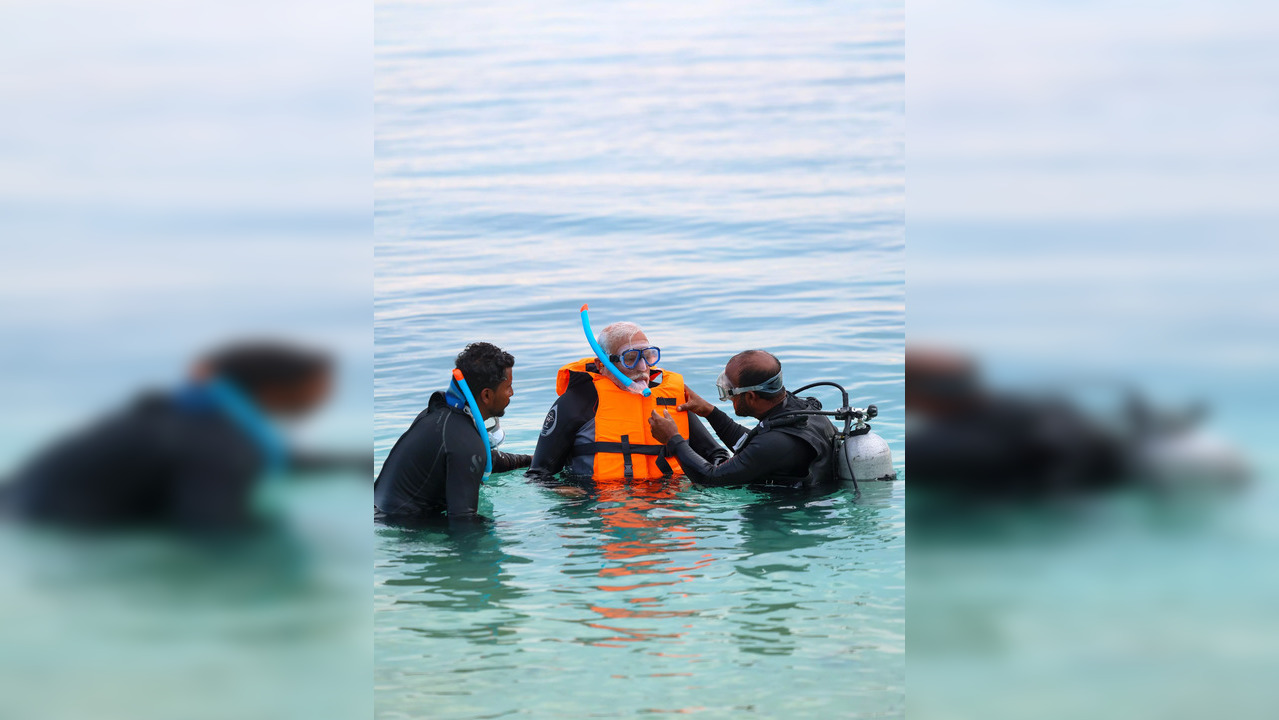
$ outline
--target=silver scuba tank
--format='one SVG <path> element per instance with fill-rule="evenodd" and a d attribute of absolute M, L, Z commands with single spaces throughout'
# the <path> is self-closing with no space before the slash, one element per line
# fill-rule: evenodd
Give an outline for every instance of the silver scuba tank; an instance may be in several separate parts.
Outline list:
<path fill-rule="evenodd" d="M 827 416 L 844 422 L 843 429 L 836 431 L 834 442 L 834 469 L 836 478 L 845 483 L 852 483 L 855 489 L 859 482 L 884 480 L 893 481 L 897 479 L 889 446 L 883 438 L 873 433 L 867 421 L 877 417 L 878 411 L 876 405 L 869 405 L 864 409 L 850 407 L 848 392 L 838 383 L 822 381 L 808 384 L 794 391 L 795 395 L 817 386 L 829 386 L 839 389 L 844 403 L 834 411 L 816 410 L 794 411 L 798 414 Z"/>
<path fill-rule="evenodd" d="M 890 447 L 884 439 L 873 432 L 866 421 L 877 416 L 877 406 L 871 405 L 864 410 L 853 409 L 853 415 L 856 419 L 856 424 L 846 433 L 839 433 L 836 439 L 835 459 L 837 476 L 844 482 L 889 481 L 897 480 L 892 460 Z"/>

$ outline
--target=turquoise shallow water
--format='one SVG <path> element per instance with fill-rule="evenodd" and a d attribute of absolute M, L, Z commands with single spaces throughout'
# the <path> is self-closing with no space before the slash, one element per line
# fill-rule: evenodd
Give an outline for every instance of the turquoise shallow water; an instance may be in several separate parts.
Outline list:
<path fill-rule="evenodd" d="M 1272 683 L 1279 661 L 1274 642 L 1279 579 L 1272 569 L 1279 540 L 1279 456 L 1275 443 L 1272 304 L 1256 302 L 1272 287 L 1265 263 L 1239 262 L 1272 245 L 1273 222 L 1253 218 L 1181 216 L 1159 219 L 1120 216 L 1102 221 L 1043 220 L 915 222 L 911 223 L 911 338 L 970 349 L 979 358 L 989 385 L 1014 392 L 1057 393 L 1076 399 L 1100 421 L 1119 425 L 1128 391 L 1137 391 L 1162 410 L 1180 410 L 1202 402 L 1201 428 L 1244 454 L 1253 473 L 1250 486 L 1226 493 L 1207 487 L 1159 492 L 1133 490 L 1033 505 L 1016 504 L 968 510 L 938 523 L 938 512 L 910 514 L 910 718 L 936 719 L 1272 717 L 1278 696 Z"/>
<path fill-rule="evenodd" d="M 589 302 L 596 327 L 622 319 L 639 322 L 663 352 L 663 363 L 706 396 L 728 356 L 745 348 L 764 347 L 781 357 L 790 387 L 828 378 L 846 384 L 856 405 L 878 404 L 876 430 L 888 440 L 903 478 L 902 360 L 904 351 L 903 11 L 900 4 L 876 2 L 830 4 L 549 4 L 522 11 L 476 3 L 379 3 L 376 18 L 375 463 L 447 378 L 453 356 L 470 340 L 492 341 L 516 355 L 515 396 L 503 420 L 509 451 L 531 453 L 554 392 L 555 368 L 589 354 L 576 311 Z M 480 509 L 496 521 L 486 532 L 461 536 L 426 530 L 376 529 L 374 700 L 378 717 L 620 717 L 681 710 L 712 716 L 900 716 L 904 703 L 904 482 L 818 497 L 766 496 L 742 489 L 703 490 L 676 480 L 569 498 L 511 473 L 490 479 Z"/>

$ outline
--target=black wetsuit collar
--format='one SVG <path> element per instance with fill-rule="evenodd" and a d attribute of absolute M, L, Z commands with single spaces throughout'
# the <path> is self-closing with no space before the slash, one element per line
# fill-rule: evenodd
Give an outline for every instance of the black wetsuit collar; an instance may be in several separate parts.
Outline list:
<path fill-rule="evenodd" d="M 463 413 L 469 416 L 471 415 L 469 407 L 464 404 L 459 407 L 452 404 L 445 390 L 438 390 L 433 391 L 428 401 L 428 409 L 434 409 L 438 407 L 443 407 Z"/>
<path fill-rule="evenodd" d="M 759 426 L 761 431 L 773 427 L 801 426 L 808 424 L 809 416 L 799 413 L 806 410 L 821 410 L 821 402 L 811 397 L 800 398 L 787 391 L 784 400 L 766 413 L 763 417 L 759 418 Z"/>

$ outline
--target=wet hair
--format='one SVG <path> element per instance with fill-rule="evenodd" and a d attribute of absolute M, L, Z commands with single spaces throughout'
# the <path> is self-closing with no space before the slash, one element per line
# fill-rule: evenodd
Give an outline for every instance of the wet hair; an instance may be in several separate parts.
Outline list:
<path fill-rule="evenodd" d="M 621 321 L 609 325 L 603 328 L 598 335 L 597 342 L 606 353 L 615 354 L 636 334 L 644 333 L 639 325 L 631 322 Z"/>
<path fill-rule="evenodd" d="M 737 378 L 734 384 L 738 387 L 747 387 L 762 384 L 781 372 L 781 365 L 779 360 L 769 352 L 762 350 L 747 350 L 732 357 L 728 365 L 737 367 Z M 784 396 L 786 391 L 784 387 L 778 391 L 771 393 L 755 391 L 762 399 L 771 400 Z"/>
<path fill-rule="evenodd" d="M 281 342 L 268 341 L 241 341 L 218 348 L 204 356 L 203 363 L 209 373 L 224 378 L 251 395 L 269 389 L 288 387 L 311 380 L 319 374 L 330 372 L 333 365 L 332 357 L 328 353 Z"/>
<path fill-rule="evenodd" d="M 513 367 L 515 360 L 512 355 L 487 342 L 475 342 L 467 345 L 456 358 L 455 367 L 462 371 L 464 377 L 473 394 L 477 395 L 483 389 L 495 389 L 506 379 L 506 370 Z"/>

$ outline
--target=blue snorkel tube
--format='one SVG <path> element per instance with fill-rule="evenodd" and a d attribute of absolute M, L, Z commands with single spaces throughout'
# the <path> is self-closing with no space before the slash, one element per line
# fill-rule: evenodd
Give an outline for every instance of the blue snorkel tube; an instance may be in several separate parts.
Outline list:
<path fill-rule="evenodd" d="M 484 424 L 484 420 L 473 395 L 460 369 L 453 369 L 453 377 L 460 388 L 470 409 L 474 421 L 484 444 L 486 464 L 482 480 L 486 480 L 491 473 L 492 467 L 492 452 L 488 432 Z"/>
<path fill-rule="evenodd" d="M 580 311 L 583 329 L 589 343 L 596 356 L 604 366 L 621 385 L 630 391 L 647 397 L 651 395 L 651 391 L 645 384 L 638 381 L 633 381 L 618 369 L 609 359 L 608 355 L 599 345 L 591 329 L 588 314 L 588 304 L 583 304 Z"/>
<path fill-rule="evenodd" d="M 178 392 L 177 401 L 184 407 L 191 410 L 215 409 L 223 414 L 251 439 L 262 454 L 265 474 L 269 477 L 280 473 L 288 468 L 289 453 L 286 443 L 267 417 L 251 398 L 232 382 L 222 377 L 215 376 L 206 380 L 188 385 Z"/>

